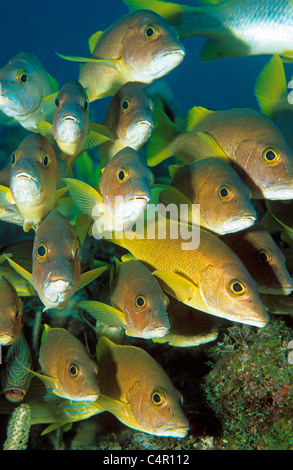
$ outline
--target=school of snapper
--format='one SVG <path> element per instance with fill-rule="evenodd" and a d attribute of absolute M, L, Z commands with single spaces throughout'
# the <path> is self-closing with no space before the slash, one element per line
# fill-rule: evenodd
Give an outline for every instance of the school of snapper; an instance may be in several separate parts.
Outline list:
<path fill-rule="evenodd" d="M 1 412 L 9 412 L 23 399 L 32 409 L 32 424 L 48 423 L 42 434 L 107 410 L 128 427 L 153 435 L 185 438 L 190 426 L 182 408 L 183 398 L 163 369 L 144 349 L 127 344 L 127 337 L 140 338 L 177 347 L 192 347 L 216 340 L 220 318 L 261 328 L 269 322 L 269 313 L 292 313 L 293 168 L 292 111 L 287 98 L 287 81 L 283 61 L 293 61 L 293 0 L 202 0 L 202 6 L 192 7 L 162 0 L 125 0 L 131 11 L 102 31 L 89 37 L 90 58 L 58 54 L 64 59 L 81 63 L 79 76 L 68 80 L 61 88 L 32 53 L 19 51 L 0 67 L 0 108 L 3 125 L 20 125 L 29 133 L 11 153 L 0 173 L 0 223 L 18 224 L 26 232 L 33 232 L 33 239 L 0 247 L 0 344 L 4 350 L 5 363 L 1 371 Z M 237 108 L 211 111 L 195 104 L 183 119 L 169 112 L 169 105 L 159 93 L 149 96 L 147 86 L 179 67 L 187 52 L 181 40 L 190 36 L 208 37 L 200 56 L 202 60 L 262 54 L 272 55 L 256 80 L 255 92 L 260 109 Z M 109 294 L 106 301 L 93 297 L 77 300 L 81 320 L 92 326 L 97 336 L 96 354 L 92 356 L 87 345 L 65 328 L 43 324 L 38 358 L 40 369 L 33 370 L 31 349 L 24 334 L 23 304 L 30 295 L 39 298 L 42 311 L 49 311 L 52 319 L 56 310 L 62 310 L 74 295 L 109 270 Z M 86 266 L 81 260 L 89 238 L 106 241 L 124 249 L 125 254 L 106 263 L 99 260 Z M 92 122 L 90 102 L 112 95 L 104 122 Z M 171 157 L 167 173 L 158 173 L 156 166 Z M 197 235 L 197 246 L 188 246 L 186 233 Z M 99 148 L 99 161 L 90 155 L 93 148 Z M 193 206 L 199 204 L 199 217 L 194 217 Z"/>

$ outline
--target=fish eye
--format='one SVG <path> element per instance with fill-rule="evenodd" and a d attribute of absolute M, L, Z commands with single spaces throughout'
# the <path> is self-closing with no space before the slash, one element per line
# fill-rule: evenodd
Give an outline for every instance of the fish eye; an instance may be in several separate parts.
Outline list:
<path fill-rule="evenodd" d="M 46 154 L 45 154 L 41 156 L 41 163 L 45 168 L 48 167 L 49 163 L 50 163 L 50 159 L 48 155 Z"/>
<path fill-rule="evenodd" d="M 247 290 L 247 289 L 242 281 L 235 279 L 234 279 L 230 281 L 228 287 L 231 293 L 235 296 L 241 296 L 245 294 Z"/>
<path fill-rule="evenodd" d="M 10 155 L 9 160 L 12 167 L 14 165 L 16 160 L 16 156 L 14 152 L 13 151 Z"/>
<path fill-rule="evenodd" d="M 130 98 L 126 97 L 128 98 L 124 98 L 121 103 L 121 108 L 122 112 L 124 112 L 128 110 L 130 106 Z"/>
<path fill-rule="evenodd" d="M 128 173 L 127 169 L 123 168 L 122 168 L 118 171 L 117 175 L 119 182 L 124 182 L 126 179 L 128 175 Z"/>
<path fill-rule="evenodd" d="M 153 23 L 146 26 L 143 33 L 145 38 L 148 39 L 152 39 L 156 37 L 158 33 L 159 29 L 157 24 Z"/>
<path fill-rule="evenodd" d="M 272 257 L 271 253 L 270 253 L 266 250 L 263 249 L 258 251 L 257 256 L 258 261 L 260 261 L 262 263 L 270 263 L 272 261 Z"/>
<path fill-rule="evenodd" d="M 19 310 L 18 307 L 14 313 L 14 316 L 16 320 L 19 316 Z"/>
<path fill-rule="evenodd" d="M 17 70 L 16 75 L 16 79 L 20 84 L 24 85 L 28 80 L 28 76 L 25 69 L 21 68 Z"/>
<path fill-rule="evenodd" d="M 76 378 L 79 374 L 79 368 L 76 363 L 71 363 L 68 368 L 68 372 L 71 378 Z"/>
<path fill-rule="evenodd" d="M 42 259 L 46 256 L 47 252 L 47 249 L 45 245 L 44 244 L 40 244 L 37 248 L 37 254 L 40 259 Z"/>
<path fill-rule="evenodd" d="M 275 149 L 270 147 L 266 147 L 262 152 L 262 157 L 266 164 L 272 164 L 276 163 L 279 160 L 280 156 L 279 152 Z"/>
<path fill-rule="evenodd" d="M 87 110 L 88 106 L 89 103 L 87 99 L 85 99 L 84 102 L 83 106 L 84 110 Z"/>
<path fill-rule="evenodd" d="M 137 308 L 141 308 L 145 307 L 146 303 L 146 298 L 142 295 L 138 295 L 135 299 L 135 305 Z"/>
<path fill-rule="evenodd" d="M 75 240 L 74 240 L 72 244 L 71 253 L 71 254 L 74 260 L 75 259 L 78 257 L 79 253 L 79 246 Z"/>
<path fill-rule="evenodd" d="M 162 391 L 158 390 L 154 390 L 151 394 L 151 403 L 155 406 L 162 406 L 165 401 L 165 396 Z"/>
<path fill-rule="evenodd" d="M 60 103 L 60 99 L 58 95 L 55 100 L 55 103 L 56 107 L 59 107 Z"/>
<path fill-rule="evenodd" d="M 218 194 L 220 198 L 220 199 L 227 200 L 229 197 L 231 193 L 227 187 L 228 186 L 223 186 L 219 189 Z"/>

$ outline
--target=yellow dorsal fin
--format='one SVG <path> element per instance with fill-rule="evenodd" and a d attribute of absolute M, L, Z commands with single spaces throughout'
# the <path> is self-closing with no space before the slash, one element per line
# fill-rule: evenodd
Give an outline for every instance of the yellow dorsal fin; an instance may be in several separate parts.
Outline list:
<path fill-rule="evenodd" d="M 214 111 L 206 109 L 206 108 L 198 106 L 194 106 L 194 107 L 190 109 L 186 115 L 185 120 L 185 131 L 188 132 L 193 130 L 204 118 L 213 113 L 214 113 Z"/>
<path fill-rule="evenodd" d="M 92 54 L 100 38 L 103 33 L 103 31 L 97 31 L 97 32 L 90 36 L 89 41 L 88 39 L 89 50 L 90 48 L 90 53 Z"/>
<path fill-rule="evenodd" d="M 255 94 L 262 112 L 272 118 L 274 118 L 274 114 L 275 108 L 283 94 L 287 94 L 287 84 L 285 71 L 283 62 L 279 55 L 275 54 L 269 62 L 265 66 L 260 73 L 257 79 L 255 87 Z"/>

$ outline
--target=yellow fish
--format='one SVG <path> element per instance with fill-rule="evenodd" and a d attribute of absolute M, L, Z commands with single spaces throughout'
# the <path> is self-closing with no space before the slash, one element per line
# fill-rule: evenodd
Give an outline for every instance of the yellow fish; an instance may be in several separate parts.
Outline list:
<path fill-rule="evenodd" d="M 256 222 L 254 226 L 234 234 L 229 234 L 222 237 L 222 239 L 239 257 L 245 265 L 253 278 L 255 279 L 258 285 L 258 289 L 260 293 L 287 295 L 293 290 L 293 282 L 290 274 L 287 270 L 285 256 L 279 248 L 270 234 L 260 222 Z"/>
<path fill-rule="evenodd" d="M 108 127 L 111 134 L 111 140 L 104 143 L 99 147 L 101 162 L 105 161 L 106 163 L 119 151 L 125 147 L 130 147 L 138 151 L 147 141 L 152 131 L 154 123 L 152 117 L 153 103 L 144 90 L 138 83 L 128 82 L 122 86 L 115 94 L 111 100 L 104 121 L 104 125 Z"/>
<path fill-rule="evenodd" d="M 292 93 L 292 86 L 290 89 L 283 62 L 279 55 L 275 54 L 271 59 L 264 67 L 257 78 L 255 89 L 255 94 L 262 112 L 279 123 L 282 131 L 291 147 L 293 146 L 293 138 L 292 133 L 293 119 L 292 104 L 293 100 Z"/>
<path fill-rule="evenodd" d="M 160 201 L 166 204 L 175 203 L 178 205 L 181 203 L 196 204 L 200 204 L 200 225 L 204 228 L 221 235 L 242 230 L 253 225 L 256 219 L 256 212 L 250 200 L 250 191 L 233 168 L 225 162 L 217 158 L 207 158 L 184 166 L 176 165 L 172 165 L 169 169 L 172 175 L 171 185 L 162 191 L 160 195 Z M 181 194 L 186 197 L 182 198 Z"/>
<path fill-rule="evenodd" d="M 153 180 L 153 176 L 146 164 L 144 159 L 133 148 L 127 147 L 118 152 L 105 167 L 100 180 L 98 190 L 83 182 L 78 180 L 68 178 L 64 178 L 71 197 L 82 213 L 87 215 L 95 221 L 93 228 L 93 233 L 95 237 L 101 237 L 102 232 L 122 230 L 124 227 L 133 223 L 144 213 L 151 198 L 151 193 L 150 186 Z"/>
<path fill-rule="evenodd" d="M 101 302 L 93 301 L 81 301 L 78 305 L 83 308 L 93 316 L 98 321 L 104 324 L 117 327 L 123 327 L 127 335 L 136 337 L 149 338 L 161 337 L 167 334 L 170 326 L 166 308 L 169 302 L 168 298 L 163 292 L 156 279 L 144 265 L 137 260 L 130 260 L 118 264 L 115 279 L 111 281 L 110 298 L 111 307 Z"/>
<path fill-rule="evenodd" d="M 147 151 L 147 162 L 149 166 L 154 166 L 170 156 L 177 156 L 182 162 L 189 163 L 207 157 L 218 157 L 231 164 L 249 188 L 254 199 L 291 199 L 293 195 L 293 153 L 281 131 L 273 120 L 257 111 L 246 108 L 237 108 L 220 111 L 213 111 L 200 107 L 193 107 L 187 114 L 185 121 L 185 132 L 180 131 L 161 110 L 154 112 L 154 120 L 157 124 L 150 138 Z"/>
<path fill-rule="evenodd" d="M 201 0 L 202 6 L 193 6 L 159 0 L 123 0 L 131 9 L 140 8 L 148 8 L 157 12 L 175 26 L 180 38 L 184 38 L 192 36 L 202 36 L 211 38 L 205 43 L 200 55 L 200 60 L 213 60 L 228 57 L 238 57 L 252 55 L 279 53 L 291 61 L 293 57 L 293 41 L 292 37 L 293 25 L 293 4 L 292 0 L 244 0 Z"/>
<path fill-rule="evenodd" d="M 202 229 L 192 230 L 184 224 L 180 224 L 172 220 L 162 217 L 157 220 L 146 220 L 146 227 L 139 227 L 134 234 L 132 229 L 125 229 L 123 233 L 113 234 L 112 241 L 130 251 L 136 258 L 145 263 L 162 282 L 164 288 L 168 293 L 187 305 L 210 314 L 230 320 L 260 327 L 264 327 L 268 321 L 268 314 L 259 298 L 256 283 L 248 272 L 244 265 L 231 249 L 215 235 Z"/>
<path fill-rule="evenodd" d="M 29 370 L 32 365 L 32 359 L 29 345 L 23 335 L 21 334 L 13 344 L 9 347 L 8 352 L 5 358 L 5 365 L 1 375 L 1 382 L 3 391 L 7 400 L 16 403 L 22 401 L 28 390 L 30 385 L 32 374 L 20 364 L 24 364 Z"/>
<path fill-rule="evenodd" d="M 170 323 L 170 330 L 166 335 L 160 338 L 152 338 L 152 341 L 158 343 L 167 343 L 172 346 L 179 347 L 193 347 L 213 341 L 218 337 L 218 330 L 216 324 L 216 319 L 212 316 L 199 311 L 177 300 L 173 297 L 170 297 L 170 303 L 168 307 L 168 315 Z"/>
<path fill-rule="evenodd" d="M 22 51 L 12 56 L 4 66 L 0 70 L 0 111 L 6 115 L 17 120 L 25 129 L 33 132 L 37 132 L 37 123 L 41 120 L 46 120 L 51 121 L 54 112 L 53 101 L 49 98 L 57 91 L 58 86 L 55 80 L 50 76 L 41 63 L 34 55 L 26 51 Z"/>
<path fill-rule="evenodd" d="M 86 63 L 80 68 L 79 81 L 86 89 L 90 101 L 114 94 L 125 82 L 139 82 L 146 85 L 165 75 L 181 63 L 185 54 L 184 47 L 177 37 L 177 33 L 173 27 L 155 12 L 144 10 L 130 12 L 111 25 L 104 32 L 99 31 L 90 37 L 89 44 L 91 54 L 90 58 L 61 56 L 66 59 Z"/>
<path fill-rule="evenodd" d="M 83 149 L 93 147 L 110 138 L 107 136 L 90 129 L 89 116 L 89 103 L 86 92 L 80 83 L 75 80 L 70 80 L 63 85 L 56 97 L 55 102 L 55 109 L 52 124 L 45 121 L 39 121 L 38 126 L 39 132 L 51 141 L 53 136 L 61 152 L 60 156 L 66 163 L 66 169 L 71 171 L 72 165 Z M 99 131 L 107 129 L 99 125 Z"/>
<path fill-rule="evenodd" d="M 98 379 L 101 393 L 97 402 L 101 407 L 115 415 L 122 423 L 136 430 L 159 436 L 177 437 L 182 438 L 186 436 L 189 426 L 188 422 L 180 406 L 183 397 L 173 385 L 163 369 L 147 352 L 140 348 L 132 346 L 117 345 L 105 337 L 101 337 L 98 342 L 97 349 L 97 359 L 99 366 Z"/>
<path fill-rule="evenodd" d="M 9 210 L 11 205 L 16 205 L 17 209 L 24 219 L 23 228 L 26 233 L 31 228 L 36 229 L 48 212 L 54 209 L 58 200 L 67 190 L 66 188 L 57 189 L 57 183 L 58 171 L 57 158 L 54 149 L 48 140 L 39 134 L 31 134 L 22 141 L 16 152 L 11 153 L 10 160 L 12 168 L 10 176 L 10 189 L 3 186 L 0 187 L 1 203 L 2 207 Z"/>
<path fill-rule="evenodd" d="M 0 345 L 9 345 L 16 341 L 21 331 L 22 327 L 22 303 L 15 289 L 12 285 L 6 278 L 1 275 L 0 278 Z"/>
<path fill-rule="evenodd" d="M 45 307 L 44 311 L 51 308 L 62 309 L 67 302 L 74 294 L 79 289 L 91 282 L 104 272 L 107 266 L 91 270 L 84 273 L 80 274 L 79 242 L 75 232 L 69 221 L 57 211 L 52 211 L 41 223 L 37 231 L 34 241 L 32 256 L 32 274 L 14 260 L 7 257 L 9 264 L 33 286 Z"/>
<path fill-rule="evenodd" d="M 64 328 L 51 328 L 45 324 L 42 337 L 39 358 L 42 374 L 30 371 L 43 381 L 47 388 L 51 389 L 54 394 L 60 397 L 74 401 L 96 401 L 99 395 L 99 386 L 97 380 L 98 367 L 95 361 L 91 359 L 85 347 L 81 341 Z"/>

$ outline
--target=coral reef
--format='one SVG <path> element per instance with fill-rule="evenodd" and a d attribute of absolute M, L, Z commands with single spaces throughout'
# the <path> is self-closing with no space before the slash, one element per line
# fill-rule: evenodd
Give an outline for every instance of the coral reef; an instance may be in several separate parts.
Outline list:
<path fill-rule="evenodd" d="M 7 438 L 4 444 L 3 450 L 25 450 L 27 447 L 31 425 L 31 413 L 29 405 L 25 404 L 21 404 L 14 410 L 10 419 L 9 424 L 7 430 Z"/>

